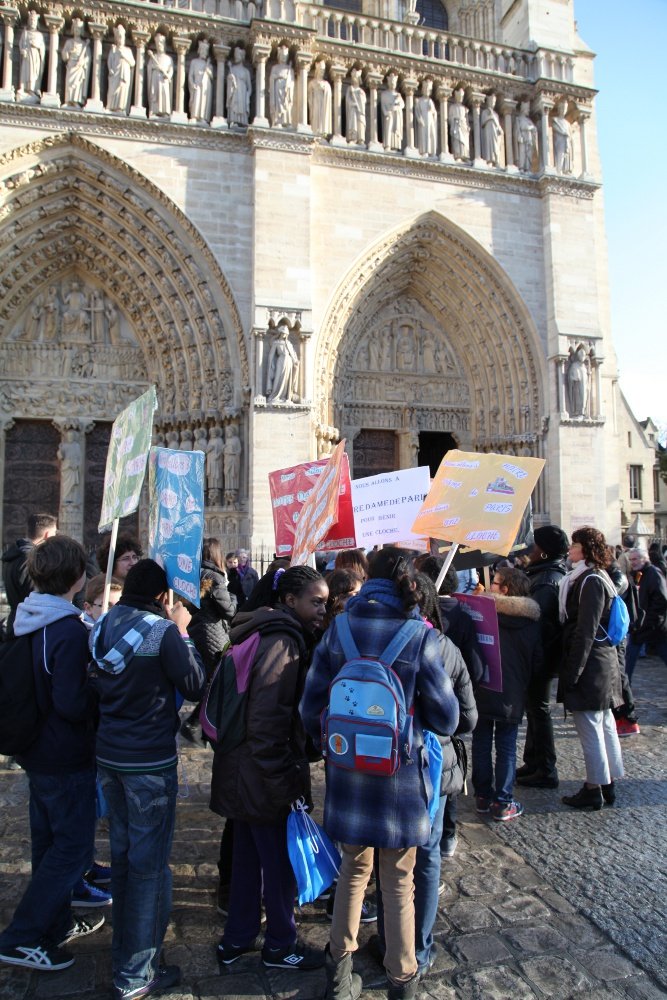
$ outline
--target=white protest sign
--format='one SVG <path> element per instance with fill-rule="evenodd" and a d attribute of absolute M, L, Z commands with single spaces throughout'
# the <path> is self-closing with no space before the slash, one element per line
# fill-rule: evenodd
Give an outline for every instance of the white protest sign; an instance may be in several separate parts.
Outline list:
<path fill-rule="evenodd" d="M 352 481 L 352 501 L 357 545 L 367 548 L 384 544 L 408 543 L 412 540 L 421 545 L 422 537 L 412 532 L 412 526 L 430 486 L 429 467 L 418 467 L 374 476 Z"/>

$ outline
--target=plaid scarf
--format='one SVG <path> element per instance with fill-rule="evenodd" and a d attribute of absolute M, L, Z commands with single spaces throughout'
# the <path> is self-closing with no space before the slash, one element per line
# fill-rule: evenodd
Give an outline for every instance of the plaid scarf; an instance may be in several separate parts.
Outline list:
<path fill-rule="evenodd" d="M 99 619 L 92 632 L 90 643 L 93 657 L 97 665 L 102 669 L 111 674 L 119 674 L 124 670 L 128 663 L 137 652 L 156 623 L 163 620 L 160 616 L 149 613 L 142 614 L 140 618 L 136 619 L 136 612 L 133 608 L 133 620 L 129 628 L 106 653 L 100 654 L 97 647 L 101 631 L 104 626 L 105 616 Z"/>

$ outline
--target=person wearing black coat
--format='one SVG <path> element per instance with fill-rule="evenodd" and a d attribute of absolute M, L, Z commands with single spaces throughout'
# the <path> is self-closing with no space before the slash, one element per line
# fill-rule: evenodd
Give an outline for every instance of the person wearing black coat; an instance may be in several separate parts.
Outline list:
<path fill-rule="evenodd" d="M 568 537 L 559 526 L 545 525 L 534 531 L 534 543 L 528 553 L 529 563 L 523 568 L 530 582 L 530 596 L 539 604 L 543 654 L 542 668 L 533 675 L 528 691 L 526 705 L 527 726 L 523 757 L 524 765 L 517 770 L 517 784 L 526 787 L 557 788 L 559 783 L 556 762 L 556 755 L 550 705 L 552 679 L 558 674 L 562 648 L 562 628 L 559 618 L 558 588 L 566 573 L 565 557 L 568 549 Z"/>
<path fill-rule="evenodd" d="M 667 585 L 664 577 L 658 568 L 650 563 L 646 549 L 634 548 L 629 551 L 628 555 L 633 576 L 638 588 L 639 619 L 631 628 L 626 654 L 625 668 L 629 679 L 631 680 L 642 645 L 647 643 L 667 665 Z"/>
<path fill-rule="evenodd" d="M 541 669 L 542 654 L 539 604 L 528 597 L 529 581 L 521 570 L 502 567 L 497 569 L 491 587 L 491 595 L 496 601 L 502 669 L 502 692 L 497 692 L 479 686 L 476 696 L 479 718 L 472 740 L 472 779 L 478 813 L 489 813 L 497 821 L 511 820 L 523 814 L 523 806 L 513 798 L 516 764 L 516 747 L 519 725 L 523 716 L 529 684 L 534 673 Z M 492 755 L 495 742 L 495 782 Z"/>
<path fill-rule="evenodd" d="M 622 703 L 621 678 L 617 651 L 607 637 L 606 631 L 616 590 L 604 568 L 609 560 L 604 535 L 590 526 L 574 531 L 568 555 L 573 568 L 565 577 L 559 595 L 560 618 L 564 625 L 562 660 L 557 698 L 571 714 L 582 746 L 586 770 L 586 782 L 577 794 L 561 798 L 563 803 L 574 808 L 601 809 L 604 800 L 610 803 L 615 799 L 614 780 L 624 775 L 620 744 L 612 709 Z"/>

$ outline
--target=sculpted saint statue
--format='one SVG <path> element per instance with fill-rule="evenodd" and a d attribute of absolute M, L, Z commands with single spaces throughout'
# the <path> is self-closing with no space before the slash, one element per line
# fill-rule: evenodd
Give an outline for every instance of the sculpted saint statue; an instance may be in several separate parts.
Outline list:
<path fill-rule="evenodd" d="M 426 79 L 422 82 L 420 95 L 415 102 L 414 119 L 415 123 L 417 148 L 422 156 L 435 156 L 437 151 L 437 111 L 431 96 L 433 88 L 433 83 L 431 79 Z"/>
<path fill-rule="evenodd" d="M 107 60 L 108 74 L 107 100 L 106 111 L 127 114 L 134 68 L 135 64 L 135 59 L 130 47 L 125 44 L 126 33 L 123 25 L 119 24 L 114 29 L 114 42 L 110 48 Z"/>
<path fill-rule="evenodd" d="M 450 149 L 455 159 L 462 160 L 470 160 L 470 128 L 467 107 L 463 104 L 464 90 L 460 88 L 454 92 L 454 98 L 448 109 L 448 118 L 450 137 Z"/>
<path fill-rule="evenodd" d="M 238 427 L 234 424 L 225 426 L 224 465 L 225 499 L 232 502 L 239 490 L 242 446 L 238 433 Z"/>
<path fill-rule="evenodd" d="M 485 106 L 481 111 L 480 119 L 482 152 L 482 158 L 491 165 L 499 166 L 502 144 L 502 129 L 499 117 L 495 110 L 496 100 L 495 94 L 489 94 L 486 98 Z"/>
<path fill-rule="evenodd" d="M 520 103 L 519 113 L 516 118 L 515 129 L 517 138 L 518 158 L 518 167 L 523 172 L 532 172 L 533 159 L 536 151 L 538 142 L 537 127 L 529 116 L 530 106 L 530 101 L 524 101 Z"/>
<path fill-rule="evenodd" d="M 223 483 L 223 464 L 224 444 L 222 440 L 222 430 L 218 427 L 213 427 L 210 432 L 210 438 L 206 450 L 206 476 L 209 502 L 215 504 L 220 503 Z"/>
<path fill-rule="evenodd" d="M 80 445 L 76 439 L 76 434 L 74 430 L 70 429 L 65 432 L 65 441 L 60 444 L 57 452 L 57 456 L 61 464 L 60 470 L 61 476 L 61 503 L 76 503 L 79 498 L 80 472 L 82 460 L 82 454 Z"/>
<path fill-rule="evenodd" d="M 190 120 L 209 123 L 211 116 L 213 88 L 213 68 L 209 56 L 210 46 L 208 41 L 200 40 L 198 44 L 198 55 L 191 60 L 188 73 Z"/>
<path fill-rule="evenodd" d="M 267 388 L 266 395 L 269 402 L 291 402 L 295 394 L 299 361 L 295 350 L 289 339 L 289 326 L 285 323 L 281 323 L 276 330 L 273 343 L 269 352 L 267 372 Z"/>
<path fill-rule="evenodd" d="M 364 146 L 366 138 L 366 94 L 360 84 L 361 78 L 361 69 L 353 68 L 350 72 L 350 83 L 346 95 L 346 138 L 348 142 Z"/>
<path fill-rule="evenodd" d="M 72 38 L 66 40 L 62 48 L 61 54 L 63 62 L 66 66 L 65 85 L 65 106 L 82 107 L 87 97 L 91 58 L 89 41 L 82 38 L 83 22 L 80 18 L 73 18 L 72 23 Z"/>
<path fill-rule="evenodd" d="M 40 97 L 41 89 L 41 82 L 44 69 L 45 57 L 45 42 L 44 37 L 38 28 L 39 14 L 34 10 L 30 10 L 28 14 L 27 23 L 21 34 L 19 42 L 20 65 L 19 86 L 17 93 L 17 100 L 27 103 L 37 103 Z"/>
<path fill-rule="evenodd" d="M 60 314 L 60 308 L 58 298 L 58 291 L 57 286 L 53 285 L 48 287 L 46 301 L 44 308 L 43 335 L 44 341 L 48 342 L 56 339 L 58 330 L 58 322 Z"/>
<path fill-rule="evenodd" d="M 88 302 L 79 282 L 73 281 L 69 290 L 63 297 L 65 307 L 62 318 L 63 339 L 67 341 L 79 342 L 88 340 Z"/>
<path fill-rule="evenodd" d="M 396 88 L 398 80 L 397 73 L 391 72 L 387 75 L 387 89 L 382 92 L 380 99 L 383 127 L 383 144 L 385 150 L 401 150 L 403 145 L 403 122 L 404 100 Z"/>
<path fill-rule="evenodd" d="M 310 122 L 313 132 L 322 135 L 330 135 L 332 131 L 332 93 L 330 84 L 324 78 L 326 66 L 324 60 L 318 60 L 314 67 L 314 74 L 308 85 L 308 106 Z"/>
<path fill-rule="evenodd" d="M 566 383 L 568 402 L 568 412 L 571 417 L 582 417 L 586 415 L 588 401 L 589 379 L 589 372 L 585 349 L 581 346 L 575 350 L 572 346 L 569 350 L 570 358 L 566 373 Z"/>
<path fill-rule="evenodd" d="M 572 174 L 572 133 L 571 126 L 566 117 L 567 109 L 567 101 L 563 100 L 556 106 L 556 115 L 552 121 L 554 148 L 554 161 L 557 172 L 561 174 Z"/>
<path fill-rule="evenodd" d="M 113 346 L 119 346 L 121 342 L 120 321 L 118 311 L 113 303 L 109 300 L 105 300 L 104 312 L 108 325 L 109 337 L 110 341 Z"/>
<path fill-rule="evenodd" d="M 235 47 L 233 54 L 233 59 L 227 79 L 227 117 L 229 124 L 248 125 L 249 119 L 252 84 L 250 70 L 244 65 L 245 51 L 242 47 Z"/>
<path fill-rule="evenodd" d="M 269 80 L 269 95 L 270 117 L 272 127 L 283 127 L 292 125 L 292 111 L 294 95 L 294 72 L 289 60 L 289 49 L 285 46 L 279 46 L 277 56 L 278 60 L 271 69 Z"/>
<path fill-rule="evenodd" d="M 155 52 L 149 50 L 148 55 L 149 59 L 147 69 L 149 113 L 151 117 L 168 117 L 172 110 L 172 93 L 173 59 L 166 51 L 166 37 L 159 32 L 154 35 Z"/>

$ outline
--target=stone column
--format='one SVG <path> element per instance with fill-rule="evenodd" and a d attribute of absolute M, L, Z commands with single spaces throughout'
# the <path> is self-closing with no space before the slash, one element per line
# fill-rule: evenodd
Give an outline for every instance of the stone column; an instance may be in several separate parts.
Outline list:
<path fill-rule="evenodd" d="M 4 500 L 4 484 L 6 464 L 6 432 L 12 429 L 14 422 L 13 418 L 0 417 L 0 538 L 3 538 L 4 528 L 3 520 Z M 11 25 L 13 31 L 13 21 Z"/>
<path fill-rule="evenodd" d="M 133 103 L 130 109 L 129 116 L 133 118 L 140 118 L 145 119 L 147 116 L 147 111 L 143 101 L 145 66 L 145 49 L 150 36 L 150 32 L 137 29 L 132 29 L 132 38 L 135 43 L 136 49 L 136 59 L 134 85 L 134 98 Z"/>
<path fill-rule="evenodd" d="M 446 162 L 450 163 L 455 160 L 449 150 L 448 117 L 448 101 L 451 90 L 451 86 L 447 83 L 441 83 L 437 88 L 436 95 L 439 105 L 440 154 L 439 158 L 441 162 Z"/>
<path fill-rule="evenodd" d="M 86 102 L 84 110 L 91 112 L 100 113 L 104 111 L 104 105 L 101 99 L 101 74 L 102 52 L 102 41 L 107 31 L 107 24 L 90 21 L 87 26 L 93 40 L 91 95 Z"/>
<path fill-rule="evenodd" d="M 265 336 L 267 331 L 263 328 L 256 328 L 254 332 L 255 352 L 255 387 L 254 401 L 255 405 L 266 405 L 266 397 L 264 391 L 264 380 L 263 376 L 265 347 Z"/>
<path fill-rule="evenodd" d="M 170 116 L 171 123 L 188 123 L 188 116 L 184 109 L 185 67 L 185 55 L 190 46 L 190 36 L 174 35 L 173 40 L 174 49 L 177 55 L 175 90 L 174 97 L 174 109 Z"/>
<path fill-rule="evenodd" d="M 540 146 L 542 170 L 545 174 L 552 174 L 556 172 L 552 165 L 551 150 L 551 140 L 549 124 L 549 113 L 553 106 L 553 101 L 548 99 L 543 95 L 539 95 L 537 102 L 537 108 L 541 114 L 540 129 Z"/>
<path fill-rule="evenodd" d="M 412 78 L 406 78 L 403 83 L 403 91 L 405 98 L 405 125 L 406 145 L 404 149 L 404 156 L 411 158 L 417 158 L 419 154 L 415 144 L 414 111 L 414 95 L 417 85 L 417 80 Z"/>
<path fill-rule="evenodd" d="M 590 176 L 588 173 L 587 150 L 586 135 L 586 123 L 590 117 L 590 112 L 588 109 L 580 110 L 578 121 L 580 140 L 581 178 L 587 180 Z"/>
<path fill-rule="evenodd" d="M 342 116 L 341 112 L 342 104 L 342 82 L 346 72 L 346 67 L 336 64 L 331 66 L 330 74 L 333 80 L 333 134 L 329 143 L 334 146 L 346 146 L 347 142 L 345 138 L 342 134 Z"/>
<path fill-rule="evenodd" d="M 516 108 L 517 102 L 508 98 L 503 98 L 503 125 L 505 145 L 506 170 L 510 173 L 518 173 L 518 168 L 515 163 L 513 129 L 513 118 Z"/>
<path fill-rule="evenodd" d="M 301 348 L 300 353 L 299 394 L 301 403 L 309 402 L 312 397 L 312 387 L 309 383 L 310 373 L 310 369 L 308 355 L 308 347 L 312 332 L 299 329 L 298 333 Z"/>
<path fill-rule="evenodd" d="M 46 14 L 42 16 L 49 32 L 49 44 L 47 90 L 41 94 L 41 104 L 46 107 L 59 108 L 61 103 L 57 90 L 59 57 L 59 33 L 64 24 L 64 18 L 58 15 Z"/>
<path fill-rule="evenodd" d="M 0 101 L 15 101 L 15 91 L 12 81 L 12 59 L 14 44 L 14 26 L 19 16 L 18 11 L 11 8 L 5 8 L 2 12 L 2 19 L 4 26 L 4 47 L 2 57 L 2 88 L 0 92 Z M 1 447 L 4 447 L 4 434 L 0 426 L 0 437 L 2 441 Z M 0 529 L 1 525 L 1 507 L 0 509 Z M 3 488 L 0 483 L 0 490 Z"/>
<path fill-rule="evenodd" d="M 297 132 L 309 134 L 313 133 L 308 121 L 307 91 L 308 87 L 308 72 L 312 59 L 311 53 L 297 52 L 295 59 L 298 75 L 297 98 L 298 103 L 297 108 Z"/>
<path fill-rule="evenodd" d="M 216 128 L 226 128 L 228 123 L 225 114 L 225 94 L 226 72 L 226 61 L 230 51 L 230 47 L 219 42 L 213 42 L 213 49 L 214 55 L 216 62 L 216 78 L 215 107 L 214 116 L 211 122 L 211 127 Z"/>
<path fill-rule="evenodd" d="M 378 116 L 378 89 L 382 82 L 382 78 L 381 74 L 368 72 L 367 75 L 367 81 L 369 88 L 369 110 L 370 126 L 368 150 L 373 151 L 383 152 L 383 145 L 378 140 L 377 118 Z"/>
<path fill-rule="evenodd" d="M 268 127 L 269 123 L 266 114 L 266 64 L 270 51 L 269 45 L 261 44 L 255 44 L 253 47 L 253 63 L 256 68 L 256 73 L 255 86 L 256 90 L 255 97 L 256 105 L 255 116 L 252 122 L 253 126 L 260 127 Z"/>
<path fill-rule="evenodd" d="M 480 111 L 481 105 L 484 100 L 484 95 L 475 91 L 472 95 L 473 121 L 473 135 L 474 151 L 473 166 L 478 167 L 488 167 L 486 161 L 482 158 L 481 145 Z"/>

